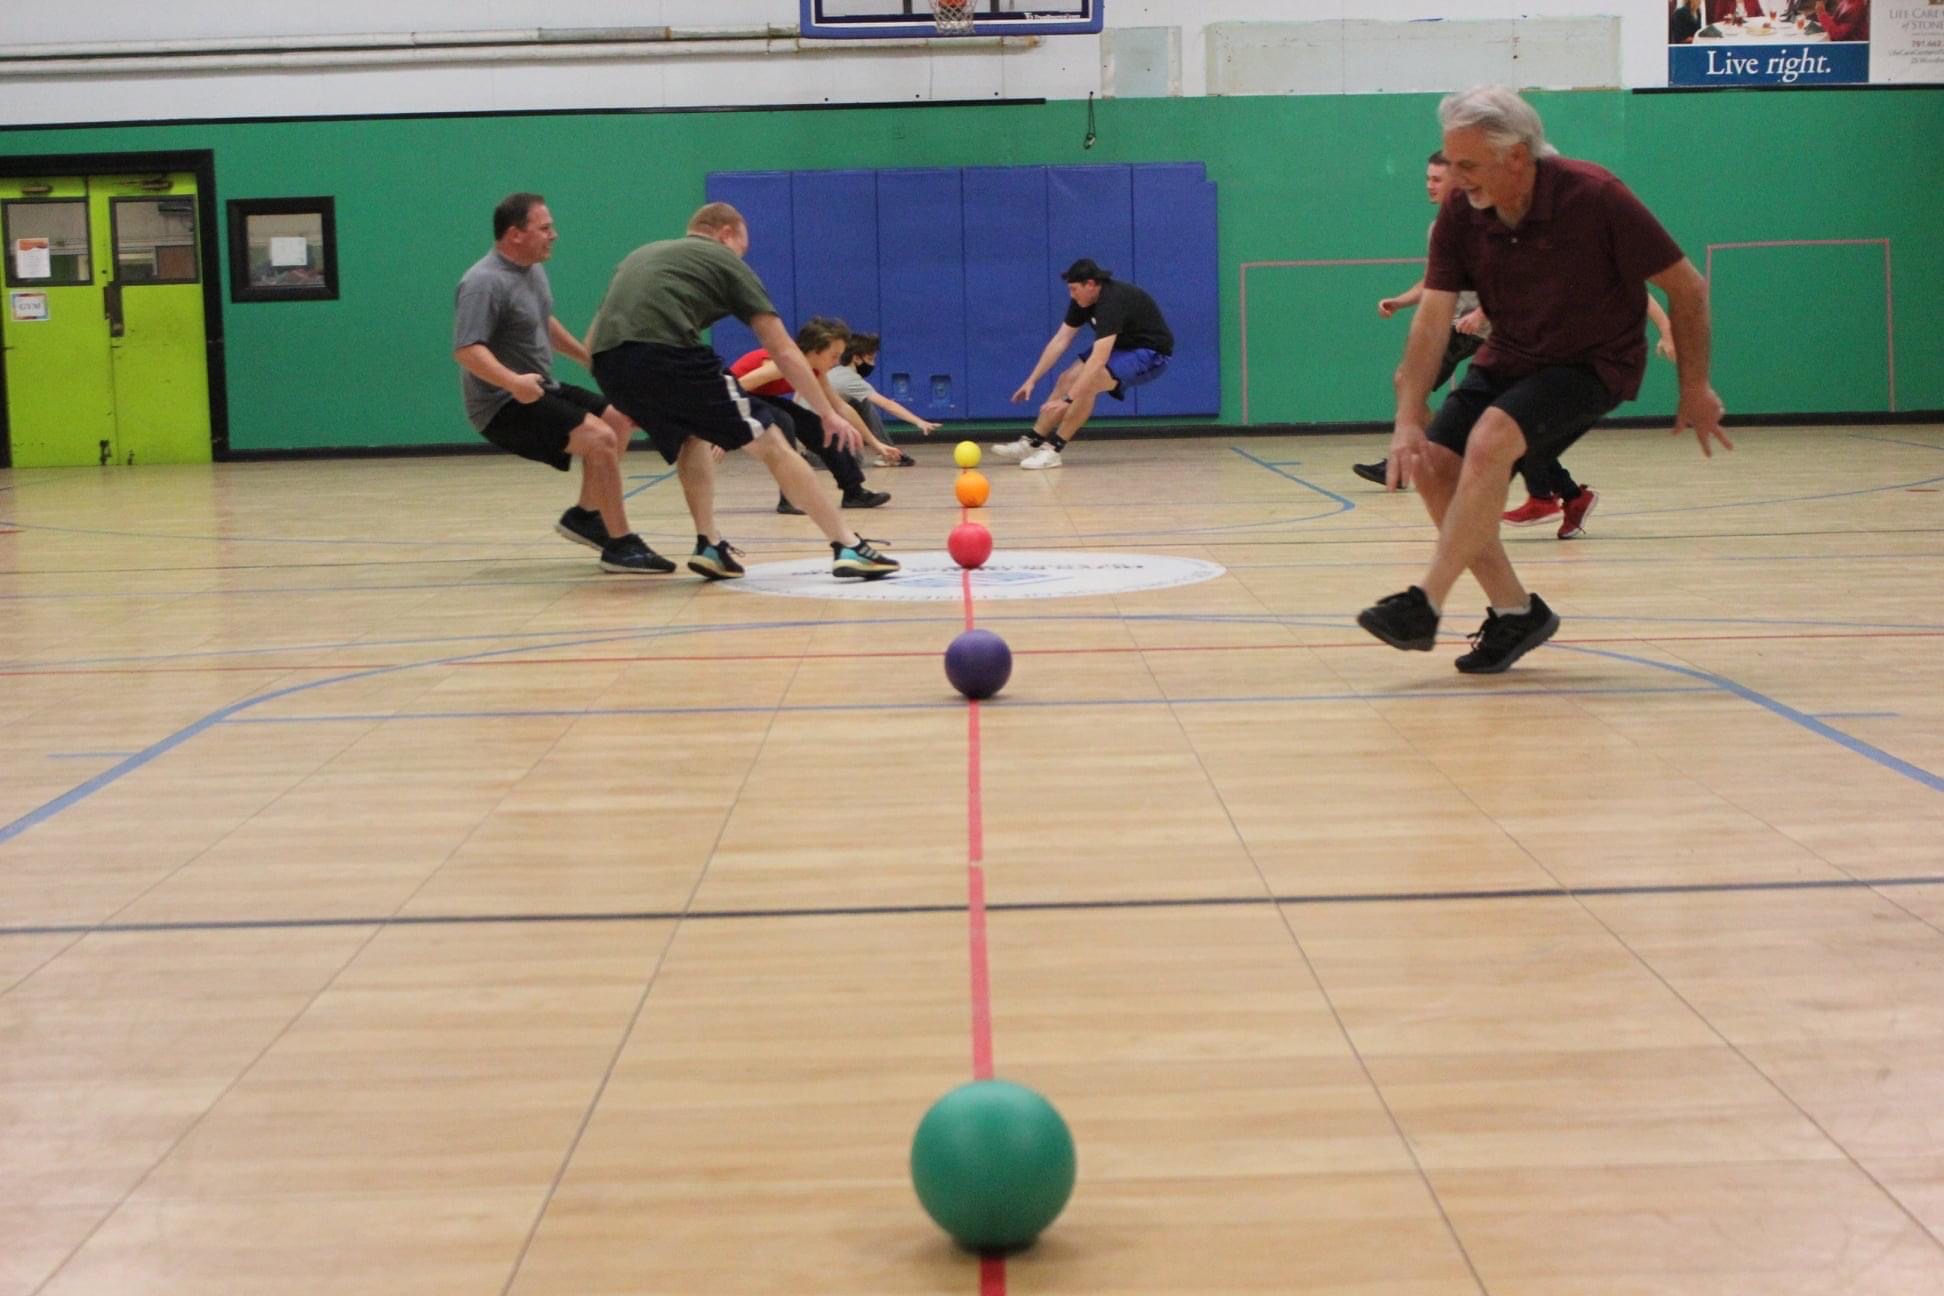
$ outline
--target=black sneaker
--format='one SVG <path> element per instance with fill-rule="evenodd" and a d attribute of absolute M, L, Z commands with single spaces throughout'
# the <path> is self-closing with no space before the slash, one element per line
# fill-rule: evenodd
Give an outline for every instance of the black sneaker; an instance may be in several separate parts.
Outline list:
<path fill-rule="evenodd" d="M 1427 652 L 1435 646 L 1439 617 L 1421 588 L 1412 585 L 1407 591 L 1384 598 L 1358 615 L 1358 624 L 1368 632 L 1395 648 Z"/>
<path fill-rule="evenodd" d="M 710 543 L 704 536 L 698 535 L 696 547 L 687 564 L 689 569 L 707 580 L 713 581 L 741 578 L 746 570 L 736 559 L 743 553 L 725 540 Z"/>
<path fill-rule="evenodd" d="M 555 527 L 556 532 L 566 539 L 599 551 L 605 548 L 610 539 L 599 511 L 589 510 L 576 506 L 569 508 L 562 514 Z"/>
<path fill-rule="evenodd" d="M 656 553 L 636 534 L 630 533 L 608 542 L 602 549 L 600 565 L 604 571 L 625 574 L 666 574 L 675 570 L 675 565 L 671 560 Z"/>
<path fill-rule="evenodd" d="M 775 510 L 777 514 L 800 516 L 805 515 L 805 511 L 792 503 L 785 497 L 779 496 Z"/>
<path fill-rule="evenodd" d="M 855 544 L 847 545 L 840 542 L 830 542 L 833 553 L 833 577 L 849 579 L 877 580 L 890 575 L 901 569 L 899 563 L 880 552 L 870 540 L 860 537 Z"/>
<path fill-rule="evenodd" d="M 841 507 L 847 509 L 869 509 L 878 507 L 888 502 L 892 498 L 888 492 L 872 491 L 865 487 L 845 492 L 842 498 Z"/>
<path fill-rule="evenodd" d="M 1486 622 L 1470 638 L 1473 650 L 1459 656 L 1454 663 L 1460 672 L 1474 674 L 1498 673 L 1506 670 L 1523 655 L 1542 644 L 1554 634 L 1560 625 L 1560 618 L 1534 593 L 1530 598 L 1530 609 L 1526 614 L 1502 615 L 1488 610 Z"/>
<path fill-rule="evenodd" d="M 1361 479 L 1381 486 L 1386 483 L 1387 459 L 1371 464 L 1352 464 L 1352 472 Z"/>

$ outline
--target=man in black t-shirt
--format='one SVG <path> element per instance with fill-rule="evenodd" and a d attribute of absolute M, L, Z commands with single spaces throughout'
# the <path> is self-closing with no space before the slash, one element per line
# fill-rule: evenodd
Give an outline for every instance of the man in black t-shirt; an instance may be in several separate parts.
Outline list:
<path fill-rule="evenodd" d="M 1062 273 L 1072 303 L 1060 328 L 1048 342 L 1031 374 L 1010 398 L 1016 404 L 1030 399 L 1033 387 L 1062 357 L 1082 326 L 1092 326 L 1096 339 L 1092 347 L 1061 374 L 1038 414 L 1032 432 L 1012 442 L 991 446 L 995 458 L 1018 462 L 1024 470 L 1061 467 L 1061 451 L 1083 429 L 1101 393 L 1123 400 L 1127 389 L 1150 382 L 1166 370 L 1174 345 L 1174 338 L 1153 298 L 1137 286 L 1113 280 L 1110 271 L 1083 257 Z"/>

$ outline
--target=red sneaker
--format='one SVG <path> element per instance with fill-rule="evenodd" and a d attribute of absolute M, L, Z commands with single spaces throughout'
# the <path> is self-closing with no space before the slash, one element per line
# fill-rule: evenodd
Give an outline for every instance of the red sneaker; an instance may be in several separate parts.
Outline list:
<path fill-rule="evenodd" d="M 1592 512 L 1598 501 L 1597 491 L 1582 486 L 1581 494 L 1564 504 L 1562 522 L 1558 532 L 1558 539 L 1565 540 L 1579 537 L 1585 534 L 1584 521 Z"/>
<path fill-rule="evenodd" d="M 1529 497 L 1523 505 L 1502 514 L 1502 520 L 1506 525 L 1527 526 L 1545 522 L 1562 514 L 1562 505 L 1553 497 Z"/>

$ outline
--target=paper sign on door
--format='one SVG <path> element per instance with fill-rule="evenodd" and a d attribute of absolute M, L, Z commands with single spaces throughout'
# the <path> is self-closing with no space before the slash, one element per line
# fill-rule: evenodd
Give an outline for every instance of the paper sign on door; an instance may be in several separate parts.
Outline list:
<path fill-rule="evenodd" d="M 48 294 L 39 292 L 14 292 L 9 294 L 12 319 L 16 321 L 45 321 L 49 319 L 48 306 Z"/>
<path fill-rule="evenodd" d="M 14 277 L 19 280 L 52 278 L 50 240 L 44 237 L 15 239 L 14 248 Z"/>

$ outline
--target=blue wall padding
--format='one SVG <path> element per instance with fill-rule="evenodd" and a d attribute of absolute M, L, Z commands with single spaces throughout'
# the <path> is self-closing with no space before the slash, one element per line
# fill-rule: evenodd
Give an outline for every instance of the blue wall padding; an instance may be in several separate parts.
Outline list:
<path fill-rule="evenodd" d="M 1220 413 L 1221 377 L 1218 341 L 1220 337 L 1218 248 L 1216 238 L 1216 186 L 1207 180 L 1201 164 L 1139 164 L 1132 166 L 1134 255 L 1130 278 L 1154 297 L 1176 339 L 1176 352 L 1165 375 L 1150 384 L 1136 389 L 1127 403 L 1142 417 Z"/>
<path fill-rule="evenodd" d="M 751 260 L 792 333 L 812 314 L 840 315 L 855 328 L 881 332 L 886 339 L 873 384 L 923 416 L 939 419 L 1028 419 L 1049 391 L 1058 368 L 1036 385 L 1034 402 L 1015 406 L 1009 399 L 1062 319 L 1069 302 L 1059 273 L 1083 255 L 1144 288 L 1158 300 L 1177 340 L 1169 372 L 1123 401 L 1101 400 L 1095 418 L 1220 414 L 1220 304 L 1217 190 L 1200 163 L 1162 164 L 716 173 L 708 177 L 707 196 L 736 205 L 751 222 Z M 715 348 L 730 360 L 755 344 L 745 327 L 727 320 L 715 329 Z M 1083 329 L 1070 354 L 1084 354 L 1093 336 Z"/>
<path fill-rule="evenodd" d="M 967 418 L 964 233 L 960 170 L 955 168 L 883 170 L 878 173 L 880 304 L 884 346 L 878 366 L 879 389 L 927 419 Z"/>
<path fill-rule="evenodd" d="M 1048 276 L 1049 332 L 1059 324 L 1070 304 L 1065 285 L 1057 276 L 1084 255 L 1123 279 L 1133 279 L 1133 236 L 1131 171 L 1126 165 L 1049 167 Z M 1076 348 L 1091 345 L 1091 331 L 1083 329 Z M 1112 407 L 1117 403 L 1103 400 L 1102 407 Z"/>
<path fill-rule="evenodd" d="M 839 316 L 857 330 L 875 331 L 880 314 L 877 172 L 868 170 L 794 173 L 793 182 L 795 298 L 800 316 L 789 320 L 793 331 L 813 315 Z"/>
<path fill-rule="evenodd" d="M 1044 256 L 1048 196 L 1047 175 L 1044 167 L 967 168 L 962 172 L 966 236 L 966 329 L 970 416 L 976 418 L 1031 418 L 1037 403 L 1013 405 L 1009 397 L 1028 373 L 1055 325 L 1049 320 L 1046 294 L 1051 275 Z"/>
<path fill-rule="evenodd" d="M 707 200 L 731 203 L 743 214 L 751 232 L 751 247 L 746 260 L 762 280 L 784 324 L 794 332 L 797 313 L 794 294 L 792 174 L 788 172 L 747 172 L 739 173 L 713 173 L 707 178 Z M 710 342 L 727 363 L 757 345 L 754 336 L 742 323 L 729 316 L 713 328 Z"/>

